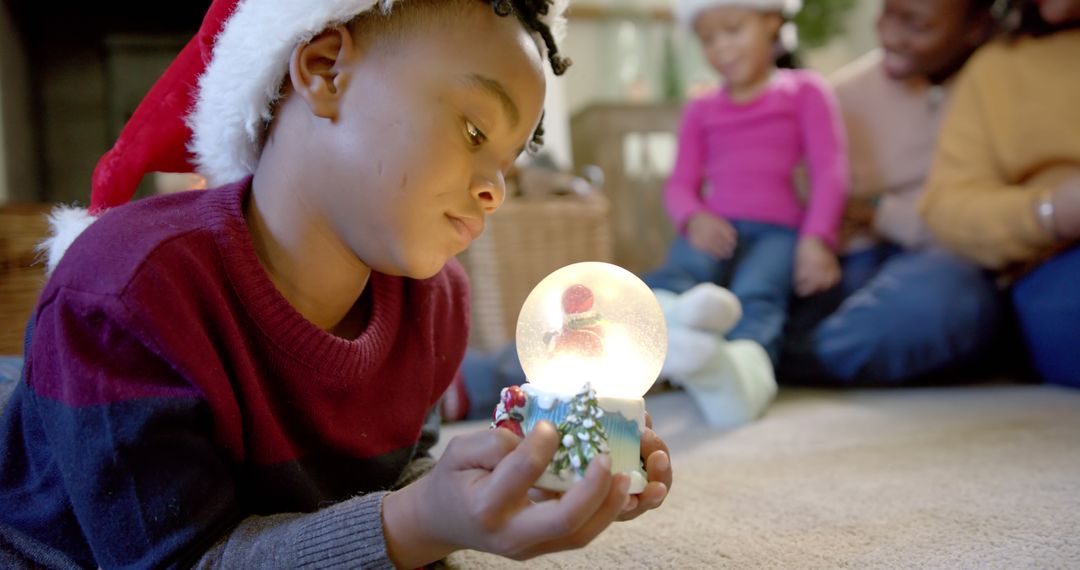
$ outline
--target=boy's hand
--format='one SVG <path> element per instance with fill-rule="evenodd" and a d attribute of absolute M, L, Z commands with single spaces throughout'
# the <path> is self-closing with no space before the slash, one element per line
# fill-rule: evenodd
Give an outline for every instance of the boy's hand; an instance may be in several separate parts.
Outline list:
<path fill-rule="evenodd" d="M 672 482 L 672 470 L 667 446 L 663 441 L 652 429 L 651 414 L 645 413 L 646 428 L 641 438 L 641 456 L 645 461 L 648 483 L 641 493 L 631 496 L 624 510 L 619 516 L 620 521 L 631 520 L 645 512 L 660 506 L 666 497 Z M 529 494 L 533 501 L 551 500 L 560 497 L 561 493 L 534 488 L 530 490 Z"/>
<path fill-rule="evenodd" d="M 840 267 L 835 254 L 823 243 L 821 239 L 813 236 L 801 237 L 796 249 L 794 275 L 794 288 L 797 295 L 801 297 L 807 297 L 824 291 L 836 285 L 840 278 Z"/>
<path fill-rule="evenodd" d="M 700 212 L 693 215 L 687 223 L 687 237 L 690 244 L 693 248 L 706 253 L 719 260 L 728 259 L 733 255 L 737 242 L 737 231 L 727 220 L 705 212 Z"/>
<path fill-rule="evenodd" d="M 631 496 L 624 512 L 619 516 L 619 520 L 631 520 L 649 510 L 659 507 L 663 502 L 667 495 L 672 483 L 672 469 L 668 449 L 665 443 L 652 429 L 652 423 L 651 414 L 645 413 L 646 428 L 641 437 L 641 455 L 645 460 L 646 471 L 649 482 L 640 494 Z"/>
<path fill-rule="evenodd" d="M 489 552 L 520 560 L 551 552 L 583 547 L 590 542 L 623 512 L 628 501 L 629 478 L 624 474 L 611 476 L 609 456 L 599 456 L 591 462 L 584 478 L 556 500 L 533 504 L 526 494 L 550 462 L 558 446 L 557 433 L 551 423 L 541 422 L 522 440 L 507 430 L 497 429 L 453 438 L 432 473 L 408 487 L 387 496 L 383 505 L 384 530 L 391 560 L 401 567 L 417 567 L 439 559 L 458 549 L 467 548 Z"/>

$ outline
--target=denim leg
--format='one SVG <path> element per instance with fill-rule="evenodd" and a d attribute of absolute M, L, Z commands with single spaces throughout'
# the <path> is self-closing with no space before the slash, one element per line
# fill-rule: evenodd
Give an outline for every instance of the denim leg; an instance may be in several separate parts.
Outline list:
<path fill-rule="evenodd" d="M 467 350 L 460 368 L 469 402 L 468 419 L 478 419 L 489 418 L 499 401 L 501 389 L 513 385 L 523 385 L 527 380 L 518 356 L 515 342 L 511 341 L 495 352 L 483 352 L 472 349 Z"/>
<path fill-rule="evenodd" d="M 1011 294 L 1014 308 L 1028 351 L 1039 374 L 1047 382 L 1080 388 L 1080 295 L 1076 286 L 1080 281 L 1080 245 L 1056 256 L 1016 283 Z"/>
<path fill-rule="evenodd" d="M 889 259 L 867 285 L 846 299 L 837 311 L 819 324 L 811 337 L 809 348 L 820 367 L 815 372 L 825 375 L 817 381 L 845 384 L 855 383 L 896 385 L 924 378 L 935 373 L 957 370 L 974 361 L 991 345 L 999 331 L 1003 315 L 1003 301 L 991 275 L 973 264 L 943 251 L 903 252 Z M 815 366 L 806 366 L 804 370 L 814 370 Z"/>
<path fill-rule="evenodd" d="M 779 357 L 780 341 L 786 319 L 787 308 L 792 289 L 794 251 L 798 234 L 793 230 L 777 226 L 738 221 L 735 226 L 739 232 L 739 244 L 736 249 L 734 271 L 729 288 L 741 301 L 744 316 L 726 337 L 731 340 L 742 339 L 752 340 L 762 345 L 775 365 Z"/>
<path fill-rule="evenodd" d="M 819 324 L 837 310 L 846 298 L 869 283 L 888 259 L 903 250 L 892 244 L 881 244 L 876 247 L 840 257 L 841 277 L 839 284 L 826 291 L 806 298 L 792 298 L 790 302 L 788 318 L 785 328 L 782 346 L 781 365 L 787 359 L 790 353 L 800 351 Z"/>
<path fill-rule="evenodd" d="M 669 249 L 667 258 L 661 267 L 645 275 L 642 280 L 652 289 L 661 289 L 680 294 L 700 283 L 707 282 L 719 283 L 722 277 L 725 262 L 719 261 L 711 256 L 692 247 L 686 238 L 678 236 Z"/>

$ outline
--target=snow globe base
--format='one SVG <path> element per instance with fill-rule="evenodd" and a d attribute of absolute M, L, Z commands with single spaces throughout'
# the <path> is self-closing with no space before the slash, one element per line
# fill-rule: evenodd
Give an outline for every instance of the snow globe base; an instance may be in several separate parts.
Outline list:
<path fill-rule="evenodd" d="M 609 454 L 612 461 L 612 473 L 627 473 L 630 477 L 629 493 L 634 494 L 642 492 L 647 482 L 640 455 L 640 439 L 645 427 L 644 398 L 597 397 L 588 385 L 578 394 L 571 396 L 543 391 L 530 383 L 506 389 L 495 415 L 495 427 L 510 427 L 524 436 L 540 421 L 549 421 L 559 430 L 560 446 L 552 462 L 536 483 L 537 488 L 560 492 L 568 490 L 572 484 L 583 477 L 590 458 L 601 453 Z M 512 428 L 507 422 L 516 424 Z"/>

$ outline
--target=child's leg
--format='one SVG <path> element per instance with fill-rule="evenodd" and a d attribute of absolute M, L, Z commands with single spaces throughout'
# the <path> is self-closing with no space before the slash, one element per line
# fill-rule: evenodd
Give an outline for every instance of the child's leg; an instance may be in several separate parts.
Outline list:
<path fill-rule="evenodd" d="M 1002 300 L 990 275 L 973 264 L 943 251 L 902 252 L 889 259 L 867 285 L 846 299 L 837 311 L 820 323 L 804 343 L 788 343 L 781 379 L 785 381 L 846 384 L 903 384 L 948 370 L 956 370 L 982 356 L 998 334 L 1002 315 Z"/>
<path fill-rule="evenodd" d="M 723 262 L 717 260 L 708 254 L 694 249 L 684 237 L 678 236 L 669 249 L 667 258 L 661 267 L 645 275 L 642 280 L 652 289 L 658 289 L 670 291 L 674 293 L 682 293 L 702 282 L 718 282 L 722 276 Z"/>
<path fill-rule="evenodd" d="M 759 417 L 776 395 L 773 359 L 763 346 L 767 343 L 776 350 L 785 315 L 792 275 L 791 261 L 795 244 L 795 232 L 771 225 L 736 222 L 740 241 L 736 251 L 731 289 L 742 304 L 743 317 L 724 339 L 720 333 L 711 333 L 712 350 L 699 368 L 677 380 L 693 396 L 708 425 L 723 428 L 737 426 Z"/>
<path fill-rule="evenodd" d="M 1080 387 L 1080 348 L 1077 343 L 1080 338 L 1080 296 L 1077 292 L 1077 285 L 1080 281 L 1080 245 L 1055 257 L 1018 282 L 1012 290 L 1013 303 L 1026 344 L 1035 366 L 1041 377 L 1048 382 L 1076 387 Z"/>
<path fill-rule="evenodd" d="M 743 317 L 727 337 L 731 340 L 744 339 L 754 341 L 764 347 L 774 365 L 778 361 L 780 341 L 786 318 L 788 303 L 792 289 L 794 253 L 797 239 L 796 231 L 776 226 L 739 221 L 736 225 L 740 236 L 740 243 L 730 288 L 742 303 Z"/>
<path fill-rule="evenodd" d="M 818 325 L 836 311 L 845 299 L 869 283 L 889 258 L 903 251 L 893 244 L 881 244 L 872 248 L 843 256 L 839 259 L 841 267 L 841 279 L 837 285 L 825 292 L 806 298 L 792 298 L 789 302 L 789 312 L 783 335 L 781 358 L 781 365 L 794 345 L 798 345 L 811 335 Z"/>
<path fill-rule="evenodd" d="M 469 420 L 489 418 L 499 401 L 501 389 L 513 385 L 523 385 L 527 380 L 518 357 L 515 342 L 511 341 L 498 350 L 491 352 L 482 352 L 470 348 L 466 353 L 455 382 L 461 385 L 451 386 L 450 390 L 457 390 L 455 405 L 451 406 L 445 401 L 442 409 L 445 421 Z"/>

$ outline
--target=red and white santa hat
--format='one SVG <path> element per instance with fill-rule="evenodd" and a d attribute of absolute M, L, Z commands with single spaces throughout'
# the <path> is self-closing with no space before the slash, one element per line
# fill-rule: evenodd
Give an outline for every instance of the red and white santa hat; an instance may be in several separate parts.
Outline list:
<path fill-rule="evenodd" d="M 100 159 L 93 173 L 89 210 L 59 207 L 52 217 L 53 235 L 41 245 L 50 273 L 70 244 L 103 210 L 129 202 L 145 174 L 152 172 L 199 173 L 211 187 L 237 181 L 254 172 L 264 133 L 288 69 L 288 59 L 293 49 L 331 26 L 348 22 L 368 10 L 390 11 L 396 3 L 409 0 L 214 0 L 197 32 L 147 94 L 121 132 L 113 147 Z M 565 30 L 564 12 L 569 0 L 549 0 L 547 14 L 540 17 L 558 39 Z M 546 55 L 546 46 L 538 34 L 533 33 L 540 48 Z"/>
<path fill-rule="evenodd" d="M 149 172 L 197 172 L 206 178 L 210 187 L 240 180 L 254 171 L 266 126 L 271 120 L 271 108 L 280 95 L 280 89 L 287 72 L 290 53 L 298 45 L 334 25 L 345 23 L 371 9 L 389 12 L 395 3 L 408 0 L 214 0 L 199 30 L 139 105 L 111 150 L 102 157 L 94 171 L 90 210 L 95 212 L 130 201 L 143 175 Z M 563 14 L 568 0 L 554 0 L 543 19 L 558 36 L 564 28 Z M 537 37 L 542 50 L 545 44 Z"/>
<path fill-rule="evenodd" d="M 674 13 L 677 20 L 688 27 L 692 27 L 695 19 L 703 11 L 716 7 L 732 6 L 772 12 L 779 12 L 786 17 L 792 17 L 800 11 L 802 6 L 802 0 L 675 0 Z"/>

